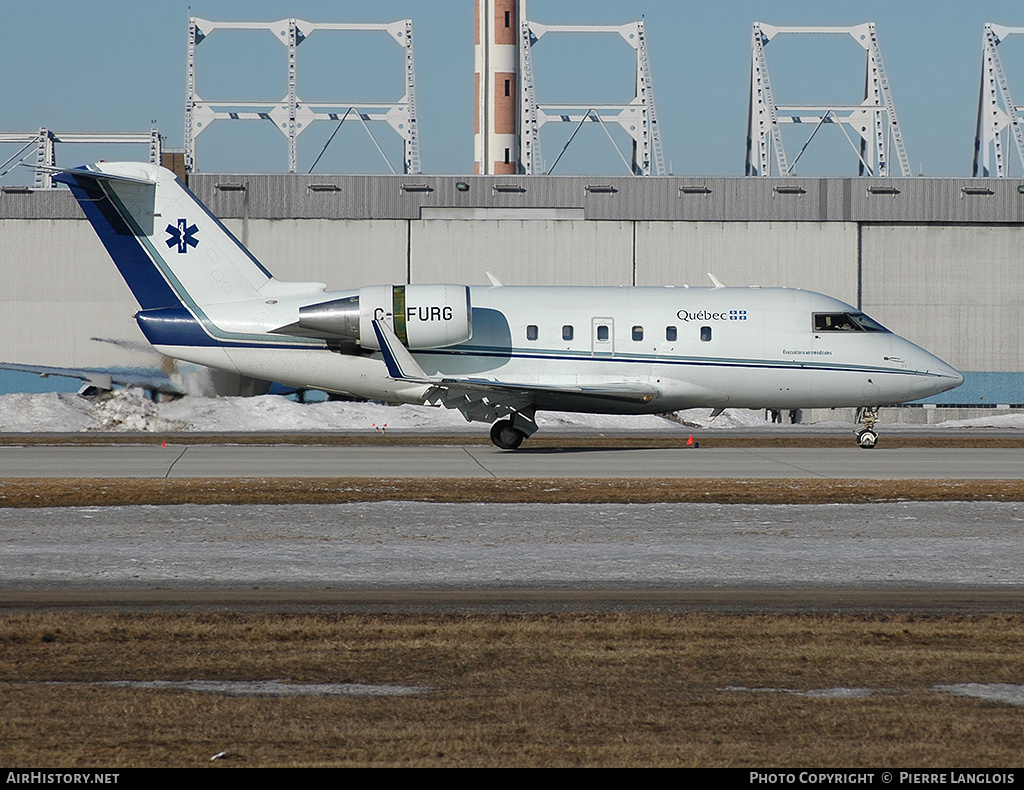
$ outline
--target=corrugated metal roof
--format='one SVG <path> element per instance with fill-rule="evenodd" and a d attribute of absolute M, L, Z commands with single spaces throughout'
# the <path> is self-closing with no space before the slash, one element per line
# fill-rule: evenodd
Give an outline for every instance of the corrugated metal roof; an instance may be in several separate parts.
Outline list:
<path fill-rule="evenodd" d="M 67 188 L 42 190 L 0 190 L 0 219 L 83 219 L 84 216 Z"/>
<path fill-rule="evenodd" d="M 421 207 L 462 209 L 473 208 L 583 208 L 588 220 L 615 220 L 768 221 L 962 223 L 1018 223 L 1024 220 L 1024 179 L 729 178 L 659 177 L 394 176 L 198 175 L 191 176 L 190 186 L 219 216 L 244 217 L 247 208 L 249 218 L 421 219 Z M 246 190 L 229 188 L 244 183 Z"/>
<path fill-rule="evenodd" d="M 1024 179 L 856 178 L 739 178 L 551 176 L 335 176 L 244 174 L 192 174 L 189 187 L 220 217 L 263 219 L 421 219 L 421 209 L 428 206 L 437 217 L 440 209 L 583 209 L 588 220 L 714 221 L 737 222 L 782 221 L 981 224 L 1024 223 Z M 73 219 L 82 217 L 67 189 L 31 191 L 0 191 L 0 219 Z"/>

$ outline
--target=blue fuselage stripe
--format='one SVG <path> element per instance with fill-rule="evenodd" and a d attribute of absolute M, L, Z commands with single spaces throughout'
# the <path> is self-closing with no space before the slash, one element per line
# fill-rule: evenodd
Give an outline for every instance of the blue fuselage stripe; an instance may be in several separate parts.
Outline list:
<path fill-rule="evenodd" d="M 591 356 L 585 353 L 573 354 L 540 351 L 524 352 L 513 349 L 454 349 L 419 349 L 413 352 L 414 356 L 429 356 L 518 360 L 531 360 L 560 363 L 585 361 L 590 362 L 673 366 L 787 370 L 792 371 L 806 370 L 878 374 L 883 373 L 919 376 L 933 378 L 941 375 L 927 371 L 859 365 L 826 364 L 810 362 L 794 362 L 764 359 L 756 359 L 642 355 Z M 292 342 L 222 342 L 203 334 L 208 342 L 195 343 L 187 341 L 198 336 L 179 323 L 158 345 L 171 346 L 219 346 L 227 348 L 269 348 L 281 350 L 313 350 L 307 345 L 297 345 Z M 184 322 L 187 311 L 176 312 L 174 317 Z M 181 342 L 168 342 L 173 339 Z"/>

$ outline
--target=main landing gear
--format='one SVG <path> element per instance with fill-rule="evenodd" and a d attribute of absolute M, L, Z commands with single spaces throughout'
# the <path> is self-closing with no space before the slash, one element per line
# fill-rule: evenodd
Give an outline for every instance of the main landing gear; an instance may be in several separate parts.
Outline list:
<path fill-rule="evenodd" d="M 533 406 L 529 405 L 515 411 L 494 423 L 491 428 L 490 433 L 491 440 L 496 447 L 503 450 L 515 450 L 519 448 L 525 438 L 533 435 L 538 429 L 535 417 L 535 410 Z"/>
<path fill-rule="evenodd" d="M 858 411 L 856 420 L 865 426 L 856 431 L 856 439 L 858 446 L 864 449 L 874 449 L 878 440 L 878 435 L 875 429 L 878 417 L 878 407 L 861 407 Z"/>
<path fill-rule="evenodd" d="M 500 449 L 507 450 L 517 450 L 527 435 L 515 427 L 512 419 L 504 419 L 495 423 L 491 428 L 490 433 L 490 437 L 493 444 Z"/>

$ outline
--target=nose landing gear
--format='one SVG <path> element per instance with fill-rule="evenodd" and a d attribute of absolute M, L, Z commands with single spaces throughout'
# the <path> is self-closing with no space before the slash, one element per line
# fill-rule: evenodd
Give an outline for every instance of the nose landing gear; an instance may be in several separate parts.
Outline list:
<path fill-rule="evenodd" d="M 875 447 L 878 439 L 878 435 L 875 431 L 868 429 L 863 429 L 857 433 L 857 442 L 858 446 L 864 449 L 871 449 Z"/>
<path fill-rule="evenodd" d="M 864 425 L 856 433 L 856 439 L 857 445 L 863 449 L 874 449 L 878 440 L 878 434 L 874 429 L 878 419 L 878 407 L 861 407 L 858 411 L 856 420 Z"/>

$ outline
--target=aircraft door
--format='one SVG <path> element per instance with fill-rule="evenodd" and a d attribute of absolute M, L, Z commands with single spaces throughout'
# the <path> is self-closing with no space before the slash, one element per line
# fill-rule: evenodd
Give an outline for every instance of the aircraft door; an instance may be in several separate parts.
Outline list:
<path fill-rule="evenodd" d="M 614 321 L 610 318 L 592 318 L 592 356 L 614 356 Z"/>

